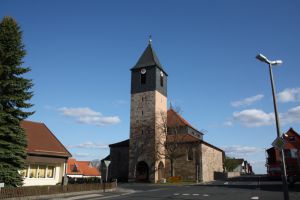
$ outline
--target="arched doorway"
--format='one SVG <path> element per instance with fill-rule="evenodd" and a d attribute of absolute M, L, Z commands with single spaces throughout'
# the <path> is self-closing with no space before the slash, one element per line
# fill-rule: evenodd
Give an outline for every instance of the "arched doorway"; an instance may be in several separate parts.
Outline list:
<path fill-rule="evenodd" d="M 137 163 L 136 170 L 136 181 L 139 182 L 145 182 L 149 181 L 149 169 L 147 163 L 143 161 L 141 161 Z"/>
<path fill-rule="evenodd" d="M 158 181 L 161 181 L 165 176 L 164 169 L 164 165 L 161 161 L 158 166 Z"/>

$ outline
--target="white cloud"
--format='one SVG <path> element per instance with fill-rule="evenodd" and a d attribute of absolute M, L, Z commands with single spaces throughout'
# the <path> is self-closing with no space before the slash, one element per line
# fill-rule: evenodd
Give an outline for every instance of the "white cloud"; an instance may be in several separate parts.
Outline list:
<path fill-rule="evenodd" d="M 77 145 L 69 146 L 67 147 L 70 148 L 78 148 L 93 149 L 104 149 L 108 148 L 108 145 L 104 144 L 97 144 L 90 141 Z"/>
<path fill-rule="evenodd" d="M 227 121 L 222 125 L 227 126 L 233 126 L 235 121 L 247 127 L 258 127 L 271 125 L 275 123 L 275 117 L 273 112 L 271 113 L 267 113 L 261 110 L 255 109 L 246 109 L 248 110 L 243 110 L 238 112 L 234 112 L 233 114 L 233 118 Z M 279 113 L 280 122 L 285 125 L 288 124 L 296 123 L 300 123 L 300 106 L 298 106 L 288 110 L 287 112 L 283 113 Z"/>
<path fill-rule="evenodd" d="M 285 124 L 296 123 L 300 123 L 300 106 L 299 106 L 292 108 L 287 111 L 286 113 L 282 114 L 282 123 Z"/>
<path fill-rule="evenodd" d="M 75 157 L 81 157 L 85 158 L 90 156 L 90 154 L 88 153 L 72 153 L 72 156 Z"/>
<path fill-rule="evenodd" d="M 101 126 L 111 125 L 119 123 L 121 121 L 118 116 L 104 116 L 99 112 L 97 112 L 87 107 L 81 108 L 69 108 L 64 107 L 57 109 L 65 116 L 75 118 L 78 123 L 89 124 Z"/>
<path fill-rule="evenodd" d="M 289 102 L 291 102 L 300 101 L 300 88 L 288 88 L 282 91 L 283 92 L 278 93 L 278 97 L 279 101 L 284 103 Z"/>
<path fill-rule="evenodd" d="M 227 146 L 222 148 L 226 153 L 227 155 L 234 156 L 242 156 L 258 153 L 263 152 L 264 150 L 263 148 L 257 147 L 242 146 L 238 145 L 235 145 L 231 146 Z"/>
<path fill-rule="evenodd" d="M 231 106 L 236 107 L 243 106 L 247 106 L 252 104 L 257 101 L 261 100 L 264 96 L 263 94 L 258 94 L 258 95 L 246 98 L 242 100 L 231 102 Z"/>
<path fill-rule="evenodd" d="M 245 110 L 238 112 L 234 112 L 233 114 L 233 118 L 234 120 L 239 122 L 243 125 L 247 127 L 258 127 L 263 126 L 270 125 L 274 123 L 274 114 L 272 113 L 265 113 L 264 111 L 256 109 L 247 109 L 249 110 Z"/>
<path fill-rule="evenodd" d="M 231 121 L 227 121 L 223 123 L 223 125 L 229 127 L 233 126 L 233 122 Z"/>

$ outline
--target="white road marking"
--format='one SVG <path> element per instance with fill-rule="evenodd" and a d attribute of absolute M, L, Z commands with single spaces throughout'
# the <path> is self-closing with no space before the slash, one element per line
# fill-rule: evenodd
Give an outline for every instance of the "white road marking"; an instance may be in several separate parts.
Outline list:
<path fill-rule="evenodd" d="M 191 194 L 194 196 L 199 196 L 201 194 Z"/>
<path fill-rule="evenodd" d="M 184 196 L 189 196 L 191 194 L 184 193 L 186 194 L 181 194 Z"/>
<path fill-rule="evenodd" d="M 85 198 L 90 198 L 104 196 L 101 194 L 87 194 L 89 195 L 84 195 L 72 197 L 66 198 L 64 199 L 68 200 L 75 200 Z"/>
<path fill-rule="evenodd" d="M 228 182 L 224 182 L 224 185 L 228 185 L 229 183 Z"/>
<path fill-rule="evenodd" d="M 251 197 L 251 200 L 259 200 L 259 197 L 257 196 L 253 196 L 255 197 Z"/>
<path fill-rule="evenodd" d="M 204 197 L 208 197 L 210 195 L 206 194 L 203 194 Z"/>
<path fill-rule="evenodd" d="M 174 193 L 174 195 L 181 195 L 178 193 Z"/>

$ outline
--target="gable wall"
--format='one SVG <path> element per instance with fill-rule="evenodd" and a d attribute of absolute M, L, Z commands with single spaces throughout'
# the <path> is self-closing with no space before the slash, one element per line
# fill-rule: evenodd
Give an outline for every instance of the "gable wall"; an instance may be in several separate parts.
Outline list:
<path fill-rule="evenodd" d="M 214 172 L 223 172 L 223 154 L 222 152 L 211 147 L 207 145 L 202 143 L 201 145 L 202 155 L 202 181 L 205 182 L 211 181 L 214 180 Z"/>

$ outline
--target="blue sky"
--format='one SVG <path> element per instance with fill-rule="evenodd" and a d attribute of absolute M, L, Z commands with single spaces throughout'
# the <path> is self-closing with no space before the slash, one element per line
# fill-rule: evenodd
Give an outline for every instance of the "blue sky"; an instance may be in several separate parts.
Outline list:
<path fill-rule="evenodd" d="M 300 68 L 298 60 L 300 56 L 300 22 L 299 1 L 260 0 L 242 1 L 237 0 L 219 1 L 214 0 L 192 1 L 82 1 L 62 1 L 54 0 L 34 1 L 0 0 L 0 17 L 8 15 L 16 19 L 23 31 L 23 37 L 27 52 L 24 65 L 30 66 L 32 70 L 26 77 L 33 79 L 34 85 L 33 109 L 37 112 L 28 119 L 45 123 L 78 160 L 102 159 L 109 153 L 108 144 L 129 138 L 130 84 L 130 68 L 135 64 L 147 45 L 149 35 L 152 35 L 153 46 L 161 62 L 168 74 L 168 101 L 181 108 L 183 116 L 195 127 L 205 132 L 204 140 L 223 149 L 231 156 L 245 158 L 252 164 L 256 173 L 265 173 L 265 148 L 269 148 L 276 135 L 273 113 L 273 108 L 270 83 L 267 65 L 255 59 L 257 53 L 262 53 L 271 59 L 282 59 L 284 64 L 273 69 L 278 95 L 278 106 L 281 117 L 282 131 L 287 131 L 290 126 L 300 133 Z"/>

